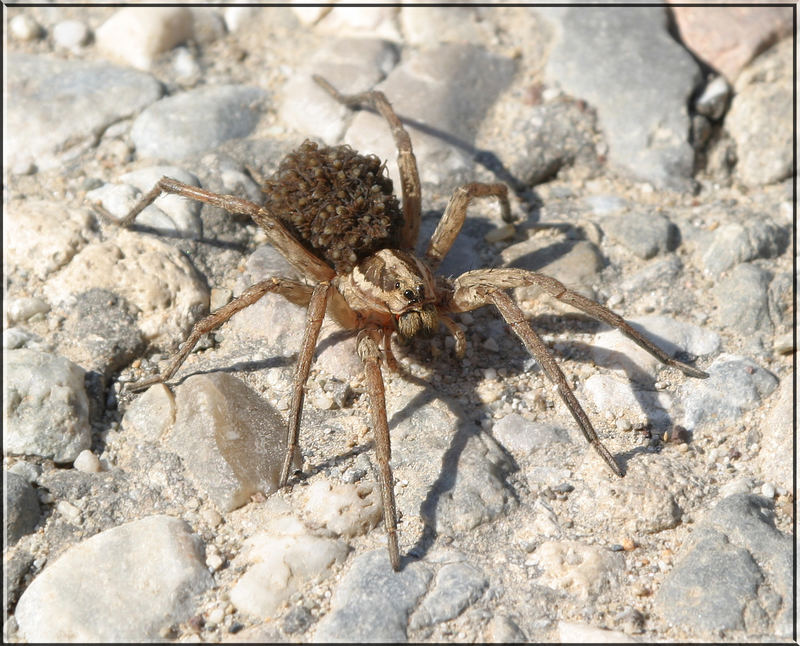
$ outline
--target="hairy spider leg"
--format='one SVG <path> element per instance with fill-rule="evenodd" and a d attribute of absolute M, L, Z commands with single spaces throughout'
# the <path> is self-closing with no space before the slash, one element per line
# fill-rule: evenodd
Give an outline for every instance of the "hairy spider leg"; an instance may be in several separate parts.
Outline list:
<path fill-rule="evenodd" d="M 121 227 L 129 227 L 138 214 L 157 199 L 162 194 L 173 194 L 221 208 L 231 213 L 247 215 L 264 230 L 271 245 L 277 249 L 300 274 L 316 281 L 330 280 L 336 275 L 334 270 L 326 263 L 318 258 L 309 251 L 286 229 L 282 223 L 262 206 L 248 200 L 232 195 L 214 193 L 164 176 L 157 183 L 148 193 L 144 195 L 125 217 L 117 221 L 99 205 L 94 206 Z"/>
<path fill-rule="evenodd" d="M 247 288 L 241 295 L 194 324 L 191 332 L 182 345 L 179 351 L 174 355 L 166 369 L 159 375 L 142 380 L 129 386 L 130 391 L 139 391 L 156 383 L 162 383 L 170 379 L 182 364 L 202 336 L 222 325 L 235 314 L 253 304 L 268 293 L 277 293 L 294 303 L 300 305 L 306 305 L 312 297 L 312 291 L 310 286 L 288 279 L 272 277 L 259 282 Z"/>
<path fill-rule="evenodd" d="M 403 228 L 400 235 L 400 245 L 403 250 L 414 251 L 418 237 L 421 215 L 421 189 L 416 159 L 414 155 L 410 138 L 402 123 L 384 94 L 379 91 L 372 91 L 350 95 L 343 95 L 324 79 L 317 75 L 313 75 L 312 79 L 338 102 L 349 107 L 356 108 L 364 105 L 381 114 L 390 127 L 398 152 L 397 162 L 400 174 L 404 221 Z"/>
<path fill-rule="evenodd" d="M 320 330 L 325 316 L 328 298 L 331 288 L 330 283 L 324 282 L 315 286 L 311 295 L 306 317 L 306 325 L 295 371 L 293 383 L 293 393 L 287 433 L 286 454 L 279 481 L 279 487 L 286 486 L 289 474 L 299 442 L 299 431 L 305 392 L 304 390 Z"/>
<path fill-rule="evenodd" d="M 455 190 L 431 238 L 424 256 L 425 260 L 433 271 L 437 268 L 451 248 L 465 221 L 467 208 L 473 199 L 480 197 L 497 197 L 500 204 L 504 221 L 511 221 L 511 212 L 508 194 L 508 188 L 505 184 L 499 183 L 486 184 L 477 182 L 464 185 Z"/>
<path fill-rule="evenodd" d="M 384 510 L 384 522 L 387 533 L 389 554 L 392 567 L 395 571 L 400 569 L 399 549 L 397 531 L 397 516 L 394 492 L 394 480 L 390 464 L 391 454 L 390 438 L 385 401 L 385 390 L 380 365 L 381 356 L 379 340 L 382 331 L 374 328 L 368 328 L 359 332 L 357 339 L 357 351 L 364 365 L 366 386 L 369 397 L 372 425 L 380 474 L 381 493 Z"/>

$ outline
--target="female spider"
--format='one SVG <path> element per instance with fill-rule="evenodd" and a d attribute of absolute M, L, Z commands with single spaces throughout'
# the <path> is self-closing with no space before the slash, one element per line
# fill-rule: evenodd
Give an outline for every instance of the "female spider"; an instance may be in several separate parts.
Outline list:
<path fill-rule="evenodd" d="M 396 571 L 400 566 L 389 433 L 380 363 L 383 359 L 391 370 L 397 365 L 391 349 L 391 336 L 396 333 L 406 338 L 436 333 L 442 323 L 454 337 L 456 355 L 464 355 L 465 335 L 449 315 L 493 304 L 552 381 L 585 436 L 614 473 L 622 478 L 624 472 L 601 442 L 554 358 L 505 290 L 534 284 L 554 297 L 618 329 L 658 359 L 692 377 L 707 378 L 707 373 L 674 359 L 626 323 L 619 315 L 544 275 L 520 269 L 483 269 L 467 272 L 454 279 L 434 275 L 461 230 L 469 203 L 476 197 L 497 197 L 507 220 L 511 215 L 506 184 L 471 183 L 456 189 L 422 256 L 415 254 L 421 214 L 420 181 L 409 135 L 384 95 L 379 90 L 345 97 L 319 76 L 314 79 L 339 102 L 352 107 L 367 106 L 380 113 L 389 125 L 397 147 L 402 193 L 402 208 L 393 194 L 391 182 L 377 157 L 360 155 L 346 146 L 320 147 L 308 140 L 284 159 L 275 175 L 263 187 L 266 198 L 263 206 L 235 196 L 215 194 L 164 176 L 120 223 L 125 227 L 163 192 L 175 194 L 250 216 L 265 231 L 269 241 L 309 283 L 274 277 L 255 283 L 232 301 L 198 322 L 163 373 L 133 385 L 134 391 L 171 378 L 201 337 L 268 293 L 278 293 L 294 303 L 307 307 L 307 321 L 295 373 L 287 436 L 287 450 L 279 484 L 286 485 L 298 444 L 305 386 L 321 325 L 326 313 L 344 327 L 357 333 L 357 351 L 363 362 L 379 469 L 390 560 Z"/>

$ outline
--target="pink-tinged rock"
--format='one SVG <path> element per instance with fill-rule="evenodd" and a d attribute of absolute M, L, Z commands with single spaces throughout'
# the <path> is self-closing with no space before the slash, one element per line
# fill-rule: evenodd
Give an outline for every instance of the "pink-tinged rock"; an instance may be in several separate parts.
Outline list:
<path fill-rule="evenodd" d="M 720 72 L 730 81 L 734 81 L 744 66 L 772 44 L 792 31 L 792 7 L 730 7 L 726 6 L 704 7 L 684 7 L 673 7 L 672 11 L 684 44 L 705 62 Z"/>

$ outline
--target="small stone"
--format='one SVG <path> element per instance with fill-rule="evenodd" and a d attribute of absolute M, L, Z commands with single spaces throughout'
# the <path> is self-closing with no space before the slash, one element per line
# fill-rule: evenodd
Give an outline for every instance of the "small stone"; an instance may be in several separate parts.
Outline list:
<path fill-rule="evenodd" d="M 56 24 L 53 29 L 53 38 L 57 46 L 71 50 L 78 50 L 89 42 L 90 34 L 89 29 L 84 22 L 76 20 L 65 20 Z"/>
<path fill-rule="evenodd" d="M 91 428 L 89 424 L 89 403 L 84 384 L 85 370 L 61 356 L 29 349 L 18 349 L 5 352 L 4 406 L 5 420 L 3 427 L 3 450 L 14 453 L 37 455 L 51 458 L 58 462 L 72 462 L 82 450 L 88 448 L 91 442 Z"/>
<path fill-rule="evenodd" d="M 177 624 L 187 620 L 193 614 L 196 596 L 213 586 L 213 580 L 200 558 L 202 547 L 185 522 L 168 516 L 150 516 L 102 532 L 69 548 L 34 579 L 18 601 L 15 613 L 21 635 L 29 642 L 57 642 L 64 641 L 101 642 L 156 641 L 163 639 L 159 631 L 164 625 Z M 103 585 L 88 585 L 87 581 L 103 581 Z"/>
<path fill-rule="evenodd" d="M 17 39 L 23 41 L 28 41 L 37 39 L 43 34 L 43 30 L 40 24 L 28 14 L 18 14 L 11 19 L 9 23 L 9 29 L 12 36 Z"/>
<path fill-rule="evenodd" d="M 96 31 L 97 47 L 110 58 L 143 70 L 149 69 L 156 56 L 191 37 L 193 28 L 193 20 L 191 11 L 184 7 L 156 8 L 131 7 L 118 10 Z"/>
<path fill-rule="evenodd" d="M 364 534 L 377 525 L 382 517 L 382 506 L 379 491 L 371 485 L 341 484 L 319 479 L 306 488 L 304 495 L 303 513 L 305 522 L 312 528 L 324 529 L 334 536 L 352 537 Z"/>
<path fill-rule="evenodd" d="M 5 505 L 6 513 L 4 514 L 5 528 L 9 546 L 13 545 L 23 536 L 32 532 L 39 521 L 41 514 L 38 497 L 34 489 L 25 478 L 17 474 L 10 472 L 5 474 Z"/>
<path fill-rule="evenodd" d="M 772 483 L 766 482 L 762 485 L 761 491 L 763 496 L 770 500 L 774 498 L 776 493 L 775 487 Z"/>
<path fill-rule="evenodd" d="M 181 457 L 196 485 L 206 492 L 220 510 L 229 511 L 244 505 L 255 492 L 266 494 L 276 490 L 285 454 L 286 431 L 283 420 L 270 404 L 237 378 L 226 373 L 218 372 L 205 375 L 193 375 L 175 389 L 175 423 L 167 438 L 167 445 Z"/>
<path fill-rule="evenodd" d="M 63 500 L 56 503 L 56 511 L 68 522 L 74 525 L 80 524 L 82 519 L 82 511 L 68 501 Z"/>
<path fill-rule="evenodd" d="M 85 473 L 98 473 L 103 470 L 99 458 L 94 453 L 87 449 L 85 449 L 78 454 L 73 464 L 74 468 Z"/>

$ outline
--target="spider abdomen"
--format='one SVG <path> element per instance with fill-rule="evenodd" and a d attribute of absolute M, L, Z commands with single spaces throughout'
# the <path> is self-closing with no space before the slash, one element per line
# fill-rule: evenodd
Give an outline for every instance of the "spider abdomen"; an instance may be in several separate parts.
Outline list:
<path fill-rule="evenodd" d="M 359 261 L 381 249 L 395 247 L 403 221 L 403 215 L 383 165 L 375 155 L 361 155 L 346 145 L 333 147 L 321 146 L 307 139 L 300 147 L 285 157 L 275 174 L 265 184 L 263 190 L 267 197 L 266 206 L 307 249 L 330 264 L 339 273 L 349 272 Z"/>

